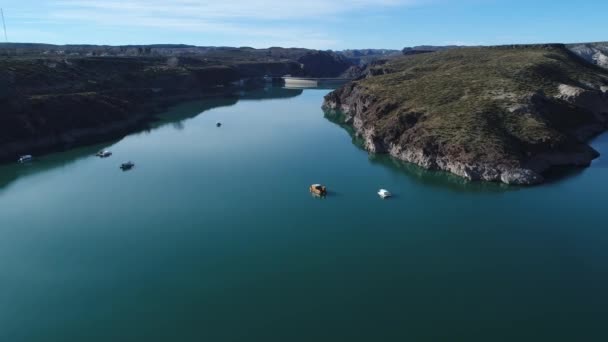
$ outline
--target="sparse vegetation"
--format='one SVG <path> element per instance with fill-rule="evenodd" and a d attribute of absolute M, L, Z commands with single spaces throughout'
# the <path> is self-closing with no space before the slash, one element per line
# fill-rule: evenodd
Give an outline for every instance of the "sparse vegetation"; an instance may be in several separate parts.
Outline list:
<path fill-rule="evenodd" d="M 34 44 L 0 44 L 0 161 L 14 160 L 21 153 L 41 153 L 89 142 L 96 136 L 96 140 L 119 136 L 151 120 L 159 107 L 167 103 L 206 96 L 227 95 L 235 85 L 249 87 L 264 84 L 263 75 L 338 76 L 352 64 L 334 53 L 302 49 L 202 48 L 178 45 L 113 47 L 97 46 L 61 46 Z M 79 138 L 71 138 L 73 132 L 79 132 Z"/>
<path fill-rule="evenodd" d="M 439 52 L 406 56 L 371 69 L 371 76 L 353 83 L 329 96 L 326 100 L 348 106 L 355 99 L 349 99 L 349 94 L 358 93 L 357 97 L 371 99 L 371 104 L 359 115 L 363 128 L 372 128 L 384 145 L 396 144 L 405 148 L 415 146 L 438 156 L 450 156 L 462 164 L 497 164 L 519 167 L 536 154 L 564 149 L 566 145 L 581 144 L 575 137 L 577 130 L 586 125 L 603 124 L 600 119 L 589 110 L 557 98 L 560 83 L 599 93 L 601 86 L 608 84 L 608 72 L 583 60 L 561 45 L 538 45 L 534 46 L 513 46 L 451 49 Z"/>

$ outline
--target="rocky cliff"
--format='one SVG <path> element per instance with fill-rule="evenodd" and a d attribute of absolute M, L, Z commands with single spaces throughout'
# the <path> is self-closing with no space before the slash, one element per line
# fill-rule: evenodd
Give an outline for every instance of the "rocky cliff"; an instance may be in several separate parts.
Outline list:
<path fill-rule="evenodd" d="M 401 55 L 401 52 L 398 50 L 382 49 L 353 49 L 349 50 L 336 51 L 336 53 L 348 59 L 352 63 L 357 66 L 362 67 L 366 66 L 375 61 L 383 59 L 389 59 Z"/>
<path fill-rule="evenodd" d="M 202 47 L 186 45 L 145 45 L 111 46 L 0 43 L 0 161 L 13 161 L 21 154 L 38 154 L 120 136 L 145 124 L 154 118 L 154 113 L 169 103 L 208 96 L 225 96 L 231 94 L 235 87 L 255 87 L 264 85 L 263 76 L 268 75 L 278 76 L 287 75 L 314 77 L 337 77 L 354 65 L 346 58 L 333 52 L 294 48 L 287 49 L 276 47 L 265 49 L 222 47 Z"/>
<path fill-rule="evenodd" d="M 297 74 L 302 72 L 302 66 L 295 61 L 263 60 L 232 61 L 220 62 L 194 57 L 70 57 L 11 57 L 0 59 L 0 157 L 0 161 L 14 161 L 21 154 L 39 154 L 118 137 L 141 127 L 154 118 L 154 114 L 168 104 L 183 100 L 212 96 L 226 96 L 232 93 L 235 84 L 253 87 L 263 83 L 262 77 L 266 74 Z"/>
<path fill-rule="evenodd" d="M 608 69 L 608 41 L 603 43 L 594 43 L 574 44 L 568 45 L 569 49 L 590 63 L 595 64 L 601 67 Z"/>
<path fill-rule="evenodd" d="M 373 153 L 388 153 L 396 158 L 416 164 L 428 169 L 444 170 L 471 180 L 482 180 L 524 185 L 536 184 L 543 181 L 543 173 L 552 167 L 565 165 L 586 166 L 599 155 L 585 141 L 606 129 L 608 121 L 608 73 L 589 65 L 573 54 L 564 45 L 543 45 L 453 49 L 435 53 L 406 56 L 379 66 L 365 78 L 348 84 L 326 96 L 324 105 L 327 115 L 351 125 L 363 140 L 366 149 Z"/>

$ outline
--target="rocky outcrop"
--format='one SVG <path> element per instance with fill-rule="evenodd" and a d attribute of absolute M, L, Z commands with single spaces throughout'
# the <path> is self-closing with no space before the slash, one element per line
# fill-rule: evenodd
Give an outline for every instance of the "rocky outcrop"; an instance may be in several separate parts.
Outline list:
<path fill-rule="evenodd" d="M 336 77 L 340 75 L 350 68 L 353 65 L 346 58 L 334 53 L 322 51 L 317 51 L 313 52 L 309 52 L 297 59 L 300 64 L 301 62 L 304 73 L 312 77 Z"/>
<path fill-rule="evenodd" d="M 366 69 L 364 67 L 358 66 L 351 66 L 351 67 L 342 73 L 339 77 L 339 78 L 350 79 L 355 79 L 359 78 L 363 76 Z"/>
<path fill-rule="evenodd" d="M 559 84 L 553 96 L 547 96 L 542 91 L 523 96 L 512 98 L 505 110 L 508 114 L 519 118 L 534 117 L 548 126 L 551 131 L 561 131 L 555 138 L 530 142 L 521 140 L 514 136 L 507 136 L 498 148 L 509 152 L 492 159 L 485 157 L 476 158 L 466 146 L 456 141 L 452 143 L 439 142 L 430 135 L 425 121 L 431 120 L 426 112 L 408 111 L 408 105 L 398 104 L 366 87 L 365 82 L 352 82 L 326 96 L 323 106 L 327 115 L 353 127 L 356 135 L 363 141 L 363 147 L 371 153 L 389 154 L 397 159 L 416 164 L 426 169 L 447 171 L 473 181 L 482 180 L 517 185 L 532 185 L 544 182 L 543 174 L 551 168 L 558 166 L 587 166 L 600 155 L 585 143 L 588 139 L 606 130 L 608 122 L 608 94 L 605 86 L 584 89 L 579 85 Z M 495 122 L 497 131 L 506 123 Z M 503 94 L 500 98 L 512 96 Z"/>
<path fill-rule="evenodd" d="M 578 107 L 585 108 L 595 115 L 599 122 L 608 122 L 608 93 L 606 92 L 607 86 L 601 86 L 600 89 L 592 90 L 570 85 L 562 84 L 558 87 L 559 93 L 556 98 L 561 99 Z"/>
<path fill-rule="evenodd" d="M 499 181 L 509 184 L 536 184 L 542 182 L 543 178 L 539 173 L 529 169 L 514 168 L 509 166 L 465 163 L 458 160 L 457 156 L 451 154 L 430 142 L 418 141 L 414 138 L 411 143 L 403 143 L 401 138 L 386 136 L 374 124 L 374 119 L 387 115 L 391 108 L 381 105 L 381 100 L 365 94 L 364 90 L 353 83 L 326 96 L 323 106 L 328 116 L 340 116 L 343 122 L 352 126 L 355 130 L 355 134 L 362 139 L 364 148 L 371 153 L 382 154 L 388 153 L 393 157 L 403 161 L 409 162 L 430 170 L 443 170 L 471 180 Z M 412 118 L 410 130 L 416 124 Z"/>
<path fill-rule="evenodd" d="M 551 168 L 557 166 L 587 166 L 600 155 L 590 147 L 581 142 L 573 141 L 562 150 L 554 150 L 548 145 L 543 153 L 529 155 L 515 162 L 508 160 L 497 160 L 493 163 L 462 162 L 457 149 L 435 145 L 431 141 L 416 141 L 414 128 L 417 114 L 413 113 L 409 128 L 411 136 L 405 139 L 401 136 L 397 139 L 380 132 L 374 125 L 374 119 L 386 115 L 392 108 L 386 105 L 379 99 L 369 95 L 354 83 L 328 95 L 323 105 L 328 116 L 342 116 L 342 121 L 353 126 L 357 136 L 363 140 L 364 148 L 372 153 L 387 153 L 398 159 L 415 164 L 427 169 L 447 171 L 473 181 L 489 181 L 517 185 L 532 185 L 544 182 L 542 174 Z M 568 86 L 559 87 L 563 91 L 558 98 L 599 114 L 598 120 L 579 133 L 579 139 L 587 139 L 606 129 L 607 115 L 603 110 L 608 110 L 608 98 L 604 93 L 602 97 L 596 92 L 590 92 L 575 90 Z M 530 110 L 535 105 L 531 104 Z"/>
<path fill-rule="evenodd" d="M 608 68 L 608 43 L 604 42 L 597 43 L 571 44 L 567 47 L 573 52 L 588 62 L 599 66 L 604 68 Z"/>
<path fill-rule="evenodd" d="M 397 50 L 381 49 L 357 49 L 353 50 L 349 50 L 337 51 L 336 53 L 345 57 L 352 63 L 357 66 L 363 67 L 378 60 L 389 59 L 401 55 L 401 51 Z"/>

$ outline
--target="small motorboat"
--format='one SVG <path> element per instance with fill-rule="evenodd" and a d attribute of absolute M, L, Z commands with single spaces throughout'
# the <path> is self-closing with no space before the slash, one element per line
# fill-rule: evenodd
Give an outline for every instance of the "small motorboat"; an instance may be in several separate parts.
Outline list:
<path fill-rule="evenodd" d="M 120 168 L 124 171 L 130 170 L 136 165 L 132 162 L 131 161 L 121 164 Z"/>
<path fill-rule="evenodd" d="M 388 190 L 384 189 L 380 189 L 378 192 L 378 194 L 381 198 L 385 199 L 391 197 L 392 197 L 392 195 Z"/>
<path fill-rule="evenodd" d="M 107 158 L 111 156 L 112 154 L 113 153 L 107 150 L 102 150 L 104 151 L 100 151 L 95 155 L 101 158 Z"/>
<path fill-rule="evenodd" d="M 19 163 L 27 163 L 32 161 L 33 159 L 34 158 L 30 155 L 23 155 L 25 156 L 21 156 L 18 160 Z"/>
<path fill-rule="evenodd" d="M 216 125 L 216 127 L 221 127 L 222 125 L 222 123 L 221 122 L 217 122 Z"/>
<path fill-rule="evenodd" d="M 327 195 L 327 190 L 326 186 L 319 184 L 314 184 L 310 186 L 309 191 L 314 195 L 320 196 L 324 196 Z"/>

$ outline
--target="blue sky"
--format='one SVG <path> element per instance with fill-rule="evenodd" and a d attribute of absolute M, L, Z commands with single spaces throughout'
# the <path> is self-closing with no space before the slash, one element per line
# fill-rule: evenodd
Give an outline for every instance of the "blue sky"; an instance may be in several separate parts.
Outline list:
<path fill-rule="evenodd" d="M 79 43 L 121 45 L 126 44 L 178 43 L 208 46 L 212 45 L 266 47 L 270 46 L 301 47 L 325 49 L 366 48 L 400 48 L 407 46 L 428 44 L 489 45 L 520 43 L 608 41 L 608 0 L 573 1 L 555 0 L 359 0 L 213 0 L 4 0 L 0 0 L 0 6 L 4 9 L 10 42 L 40 42 L 60 44 Z"/>

